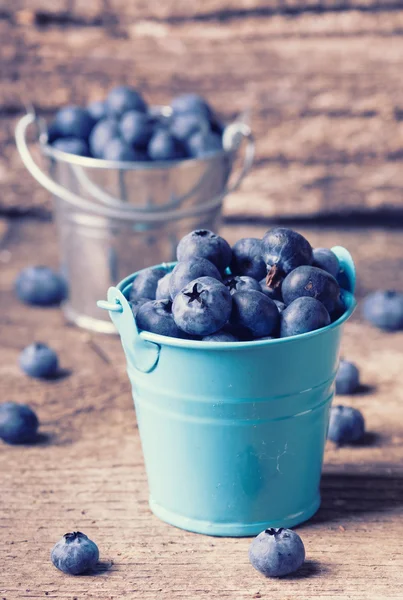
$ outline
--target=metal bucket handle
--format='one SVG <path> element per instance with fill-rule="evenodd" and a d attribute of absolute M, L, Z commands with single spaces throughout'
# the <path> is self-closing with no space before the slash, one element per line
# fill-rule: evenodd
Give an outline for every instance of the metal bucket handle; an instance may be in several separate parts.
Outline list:
<path fill-rule="evenodd" d="M 97 306 L 102 309 L 109 311 L 111 318 L 117 329 L 121 337 L 123 346 L 126 354 L 137 369 L 145 373 L 151 372 L 157 365 L 159 359 L 161 347 L 156 343 L 143 339 L 138 329 L 130 306 L 127 300 L 120 290 L 114 286 L 108 289 L 107 301 L 98 301 Z M 354 263 L 351 255 L 345 247 L 337 246 L 331 249 L 336 255 L 340 263 L 340 272 L 339 281 L 344 290 L 349 294 L 354 294 L 356 279 L 356 272 Z M 165 264 L 161 266 L 169 266 Z"/>
<path fill-rule="evenodd" d="M 243 166 L 238 176 L 233 184 L 218 196 L 205 203 L 193 208 L 180 211 L 172 210 L 164 212 L 146 213 L 142 210 L 133 209 L 124 211 L 110 207 L 97 205 L 80 197 L 57 183 L 42 171 L 33 158 L 27 144 L 26 135 L 27 130 L 34 122 L 43 132 L 43 126 L 34 111 L 30 111 L 17 123 L 15 134 L 16 145 L 24 165 L 34 178 L 39 183 L 52 194 L 81 210 L 83 210 L 112 219 L 149 222 L 164 220 L 175 220 L 195 216 L 201 213 L 220 207 L 225 194 L 233 191 L 238 188 L 243 178 L 252 166 L 254 154 L 254 142 L 250 128 L 245 124 L 232 124 L 233 126 L 237 125 L 238 137 L 233 135 L 233 143 L 239 143 L 240 135 L 248 138 L 248 145 Z"/>
<path fill-rule="evenodd" d="M 152 371 L 157 364 L 160 352 L 160 345 L 144 340 L 139 334 L 131 308 L 127 300 L 117 287 L 110 287 L 107 295 L 108 301 L 97 301 L 98 307 L 109 311 L 112 320 L 120 335 L 122 343 L 126 355 L 138 370 L 145 373 Z"/>

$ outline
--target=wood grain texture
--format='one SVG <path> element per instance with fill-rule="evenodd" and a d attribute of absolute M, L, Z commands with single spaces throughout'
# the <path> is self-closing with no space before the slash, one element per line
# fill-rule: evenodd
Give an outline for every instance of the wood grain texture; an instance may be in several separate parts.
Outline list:
<path fill-rule="evenodd" d="M 20 306 L 11 291 L 14 278 L 19 269 L 32 262 L 35 251 L 35 262 L 57 266 L 57 252 L 53 224 L 13 220 L 1 245 L 0 314 L 1 337 L 0 384 L 1 398 L 30 403 L 41 416 L 43 443 L 32 447 L 0 447 L 0 597 L 9 600 L 28 598 L 85 599 L 166 599 L 293 600 L 298 597 L 307 600 L 385 600 L 401 598 L 403 558 L 401 540 L 403 533 L 403 377 L 402 372 L 403 334 L 389 335 L 376 331 L 361 321 L 359 311 L 346 327 L 341 353 L 358 364 L 365 387 L 360 394 L 341 400 L 362 409 L 370 434 L 362 447 L 337 449 L 328 444 L 322 488 L 323 505 L 313 520 L 298 529 L 306 544 L 307 562 L 298 575 L 280 580 L 265 580 L 252 569 L 247 558 L 249 539 L 217 539 L 184 532 L 159 522 L 148 510 L 146 481 L 136 421 L 120 343 L 117 338 L 91 334 L 66 326 L 58 309 L 43 310 Z M 403 238 L 400 230 L 328 229 L 300 229 L 317 246 L 346 245 L 354 255 L 358 268 L 358 297 L 375 287 L 403 287 Z M 70 578 L 55 570 L 49 561 L 50 548 L 67 530 L 82 529 L 99 544 L 102 562 L 96 575 Z M 19 351 L 34 339 L 47 342 L 58 351 L 62 366 L 69 375 L 59 380 L 45 383 L 26 379 L 16 365 Z M 245 235 L 262 236 L 263 228 L 231 227 L 222 231 L 231 243 Z"/>
<path fill-rule="evenodd" d="M 226 214 L 233 216 L 317 215 L 326 213 L 373 212 L 403 208 L 403 125 L 403 86 L 400 74 L 403 49 L 403 10 L 389 10 L 390 6 L 381 3 L 376 10 L 356 10 L 322 11 L 319 15 L 305 10 L 293 17 L 286 13 L 271 16 L 254 14 L 266 3 L 232 3 L 236 10 L 251 10 L 241 18 L 198 20 L 157 20 L 152 9 L 165 3 L 151 3 L 147 15 L 115 25 L 82 26 L 76 23 L 43 27 L 37 24 L 0 20 L 0 36 L 2 40 L 2 82 L 0 100 L 3 116 L 0 122 L 0 180 L 2 184 L 1 210 L 51 209 L 48 195 L 34 183 L 24 169 L 14 147 L 13 127 L 26 101 L 32 101 L 43 114 L 50 115 L 61 105 L 102 97 L 116 82 L 128 82 L 139 87 L 151 103 L 165 102 L 177 92 L 193 90 L 205 94 L 228 121 L 247 107 L 253 107 L 252 124 L 257 140 L 256 166 L 238 193 L 226 199 Z M 180 3 L 171 6 L 172 14 L 186 6 L 197 10 L 206 3 Z M 72 13 L 87 4 L 69 3 Z M 129 5 L 139 10 L 149 4 L 137 2 Z M 55 3 L 55 10 L 60 11 L 62 4 Z"/>

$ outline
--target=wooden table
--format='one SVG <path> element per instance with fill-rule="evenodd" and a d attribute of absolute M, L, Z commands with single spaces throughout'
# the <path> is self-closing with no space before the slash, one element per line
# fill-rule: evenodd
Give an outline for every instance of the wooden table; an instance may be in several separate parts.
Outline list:
<path fill-rule="evenodd" d="M 363 410 L 369 432 L 362 447 L 337 449 L 328 444 L 322 486 L 322 507 L 312 520 L 297 529 L 306 544 L 307 562 L 298 574 L 281 580 L 265 580 L 249 565 L 247 552 L 250 539 L 220 539 L 183 532 L 159 521 L 148 509 L 146 480 L 138 432 L 120 343 L 118 338 L 91 334 L 66 325 L 59 309 L 38 309 L 21 306 L 12 293 L 13 280 L 19 269 L 31 262 L 57 265 L 57 250 L 53 225 L 46 221 L 16 219 L 2 222 L 0 316 L 2 346 L 0 352 L 0 399 L 28 403 L 37 411 L 41 421 L 42 442 L 29 448 L 0 445 L 0 598 L 8 600 L 27 598 L 87 599 L 196 600 L 208 599 L 323 600 L 379 600 L 403 597 L 403 465 L 403 334 L 384 334 L 361 322 L 359 311 L 346 327 L 341 353 L 360 366 L 363 386 L 359 394 L 339 399 Z M 341 243 L 349 248 L 356 259 L 359 276 L 358 297 L 377 285 L 403 288 L 403 239 L 401 230 L 297 227 L 317 246 Z M 76 578 L 63 575 L 53 567 L 48 556 L 53 545 L 65 532 L 81 529 L 99 544 L 102 562 L 96 574 Z M 35 340 L 42 340 L 56 349 L 65 373 L 59 380 L 44 383 L 26 378 L 16 364 L 20 349 Z M 262 235 L 266 227 L 242 226 L 226 226 L 223 231 L 230 243 L 244 235 Z"/>

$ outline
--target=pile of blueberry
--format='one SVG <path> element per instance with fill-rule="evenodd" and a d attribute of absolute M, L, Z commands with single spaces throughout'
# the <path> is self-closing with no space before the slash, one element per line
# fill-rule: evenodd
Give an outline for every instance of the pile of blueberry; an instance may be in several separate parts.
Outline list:
<path fill-rule="evenodd" d="M 48 129 L 48 142 L 57 149 L 71 154 L 115 161 L 143 162 L 148 161 L 173 161 L 192 158 L 202 158 L 221 151 L 223 127 L 214 112 L 205 99 L 196 94 L 186 94 L 175 97 L 171 103 L 171 116 L 165 116 L 150 109 L 138 91 L 128 86 L 120 86 L 111 90 L 104 101 L 91 102 L 86 108 L 75 106 L 68 106 L 59 110 Z"/>
<path fill-rule="evenodd" d="M 160 267 L 145 269 L 134 279 L 130 292 L 130 303 L 139 329 L 171 337 L 228 342 L 258 340 L 292 336 L 323 328 L 339 318 L 345 310 L 340 294 L 341 290 L 337 278 L 340 268 L 338 259 L 331 250 L 322 248 L 314 249 L 302 235 L 290 229 L 277 227 L 267 232 L 262 240 L 255 238 L 243 238 L 232 247 L 221 237 L 207 230 L 196 230 L 185 236 L 177 246 L 177 263 L 172 272 Z"/>

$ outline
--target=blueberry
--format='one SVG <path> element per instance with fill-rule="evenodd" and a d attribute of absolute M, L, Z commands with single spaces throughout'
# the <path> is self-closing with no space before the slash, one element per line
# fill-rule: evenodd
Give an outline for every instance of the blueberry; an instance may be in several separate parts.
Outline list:
<path fill-rule="evenodd" d="M 261 240 L 254 238 L 241 238 L 232 248 L 232 257 L 230 265 L 232 275 L 243 275 L 251 277 L 260 281 L 260 280 L 266 276 L 266 265 L 262 255 L 262 251 Z"/>
<path fill-rule="evenodd" d="M 169 272 L 160 279 L 158 280 L 156 292 L 156 299 L 169 299 L 170 297 L 170 293 L 169 288 L 171 276 L 171 272 Z"/>
<path fill-rule="evenodd" d="M 67 287 L 63 277 L 48 267 L 44 266 L 31 266 L 22 270 L 17 277 L 15 283 L 15 291 L 18 298 L 23 302 L 30 305 L 46 306 L 59 305 L 67 296 Z"/>
<path fill-rule="evenodd" d="M 221 282 L 211 277 L 200 277 L 192 281 L 179 292 L 176 296 L 173 303 L 172 310 L 176 324 L 184 331 L 192 335 L 197 335 L 206 336 L 216 332 L 223 327 L 228 320 L 231 313 L 232 300 L 229 291 Z"/>
<path fill-rule="evenodd" d="M 31 442 L 35 440 L 39 423 L 37 416 L 29 406 L 17 404 L 12 402 L 0 404 L 0 438 L 5 442 L 9 444 L 21 444 Z"/>
<path fill-rule="evenodd" d="M 105 101 L 94 101 L 87 105 L 87 111 L 95 122 L 97 122 L 107 117 L 107 109 Z"/>
<path fill-rule="evenodd" d="M 280 337 L 287 337 L 309 332 L 322 328 L 330 324 L 331 320 L 328 312 L 323 304 L 317 299 L 309 297 L 302 297 L 296 299 L 281 312 L 281 316 Z"/>
<path fill-rule="evenodd" d="M 268 268 L 267 282 L 269 287 L 275 287 L 281 283 L 282 278 L 296 268 L 302 265 L 311 265 L 313 258 L 312 253 L 312 249 L 308 241 L 300 234 L 290 229 L 278 227 L 268 231 L 262 239 L 262 250 L 263 258 Z"/>
<path fill-rule="evenodd" d="M 62 135 L 55 121 L 52 121 L 47 127 L 46 131 L 47 135 L 47 143 L 52 145 L 54 141 L 59 138 L 63 136 Z"/>
<path fill-rule="evenodd" d="M 232 296 L 236 292 L 242 291 L 246 291 L 253 290 L 261 292 L 261 288 L 259 282 L 251 277 L 245 276 L 232 276 L 232 275 L 225 278 L 224 283 L 228 288 Z"/>
<path fill-rule="evenodd" d="M 142 305 L 148 302 L 150 302 L 150 298 L 140 298 L 136 299 L 128 300 L 134 317 L 136 317 L 139 310 Z"/>
<path fill-rule="evenodd" d="M 133 148 L 128 145 L 120 138 L 114 138 L 109 141 L 105 146 L 103 154 L 103 158 L 107 160 L 118 161 L 138 162 L 147 161 L 148 158 L 146 152 L 139 150 Z"/>
<path fill-rule="evenodd" d="M 338 405 L 340 406 L 331 406 L 328 433 L 327 438 L 339 445 L 343 445 L 358 441 L 364 436 L 365 430 L 365 422 L 362 413 L 358 410 L 351 407 Z"/>
<path fill-rule="evenodd" d="M 154 133 L 148 145 L 148 153 L 151 159 L 157 161 L 179 160 L 186 157 L 186 150 L 182 143 L 177 139 L 167 130 L 159 128 Z"/>
<path fill-rule="evenodd" d="M 149 268 L 141 271 L 139 273 L 133 281 L 130 293 L 130 300 L 136 300 L 140 298 L 147 298 L 153 301 L 156 297 L 156 293 L 158 281 L 166 274 L 166 270 L 162 268 Z"/>
<path fill-rule="evenodd" d="M 202 337 L 202 341 L 213 342 L 235 342 L 240 340 L 234 335 L 228 331 L 221 329 L 215 333 Z"/>
<path fill-rule="evenodd" d="M 337 257 L 332 250 L 325 248 L 314 248 L 313 251 L 313 265 L 322 269 L 328 272 L 336 278 L 340 270 L 340 266 L 339 261 Z"/>
<path fill-rule="evenodd" d="M 284 303 L 279 300 L 275 299 L 273 299 L 273 300 L 277 307 L 280 314 L 285 310 L 286 306 Z"/>
<path fill-rule="evenodd" d="M 92 156 L 96 158 L 103 158 L 105 148 L 110 141 L 115 138 L 119 138 L 120 132 L 118 122 L 114 119 L 109 118 L 100 120 L 94 127 L 89 138 L 89 145 Z"/>
<path fill-rule="evenodd" d="M 19 357 L 19 364 L 21 369 L 30 377 L 42 379 L 50 378 L 56 374 L 58 370 L 58 358 L 56 352 L 43 343 L 33 343 L 22 350 Z"/>
<path fill-rule="evenodd" d="M 51 554 L 51 561 L 56 568 L 67 574 L 74 575 L 78 575 L 94 569 L 99 559 L 99 551 L 97 545 L 84 534 L 80 532 L 66 533 L 61 540 L 53 547 Z"/>
<path fill-rule="evenodd" d="M 342 298 L 340 297 L 337 301 L 333 310 L 329 313 L 331 318 L 332 323 L 333 322 L 339 319 L 344 313 L 346 309 L 343 302 Z"/>
<path fill-rule="evenodd" d="M 195 113 L 201 115 L 209 121 L 213 116 L 212 111 L 210 107 L 204 98 L 199 95 L 195 94 L 183 94 L 176 97 L 172 100 L 171 105 L 174 115 L 190 113 Z"/>
<path fill-rule="evenodd" d="M 177 115 L 173 120 L 170 126 L 170 131 L 173 136 L 182 141 L 186 141 L 193 135 L 200 132 L 206 132 L 210 131 L 210 124 L 206 118 L 202 114 L 196 113 L 186 113 Z"/>
<path fill-rule="evenodd" d="M 144 330 L 171 337 L 180 338 L 184 338 L 188 336 L 176 325 L 172 312 L 172 301 L 167 299 L 161 300 L 152 300 L 142 305 L 137 312 L 136 321 L 138 328 Z"/>
<path fill-rule="evenodd" d="M 53 142 L 52 146 L 57 149 L 64 152 L 80 156 L 89 156 L 89 150 L 88 145 L 86 141 L 78 138 L 70 137 L 60 138 Z"/>
<path fill-rule="evenodd" d="M 125 113 L 120 121 L 119 126 L 122 138 L 128 145 L 142 148 L 146 147 L 152 136 L 154 131 L 154 123 L 147 114 L 136 111 L 130 111 Z"/>
<path fill-rule="evenodd" d="M 72 137 L 87 140 L 94 125 L 94 121 L 86 109 L 76 106 L 68 106 L 59 110 L 56 115 L 55 120 L 56 125 L 60 133 L 64 137 Z"/>
<path fill-rule="evenodd" d="M 284 302 L 288 305 L 297 298 L 302 297 L 312 297 L 322 302 L 330 314 L 335 309 L 340 296 L 340 287 L 336 279 L 328 272 L 316 267 L 310 266 L 299 266 L 286 276 L 282 284 L 281 290 Z"/>
<path fill-rule="evenodd" d="M 345 360 L 341 360 L 339 366 L 336 377 L 336 394 L 352 394 L 358 389 L 359 385 L 359 371 L 355 364 L 352 363 Z"/>
<path fill-rule="evenodd" d="M 230 321 L 231 324 L 240 329 L 253 338 L 259 338 L 272 335 L 277 329 L 279 324 L 279 312 L 274 302 L 260 291 L 251 290 L 249 291 L 242 291 L 234 293 L 232 297 L 233 303 Z"/>
<path fill-rule="evenodd" d="M 397 331 L 403 329 L 403 294 L 396 291 L 389 290 L 385 291 L 379 290 L 370 294 L 364 299 L 363 306 L 363 316 L 371 323 L 382 330 L 389 331 Z"/>
<path fill-rule="evenodd" d="M 210 261 L 222 272 L 227 268 L 230 263 L 232 254 L 231 248 L 227 242 L 220 236 L 208 230 L 203 229 L 199 229 L 189 233 L 180 240 L 177 249 L 177 257 L 179 261 L 190 259 L 193 257 L 201 257 Z"/>
<path fill-rule="evenodd" d="M 249 548 L 249 560 L 254 568 L 267 577 L 281 577 L 292 573 L 301 567 L 305 559 L 305 550 L 304 545 L 299 535 L 290 529 L 278 528 L 268 528 L 257 536 L 252 542 Z"/>
<path fill-rule="evenodd" d="M 208 260 L 204 258 L 195 258 L 178 262 L 174 269 L 173 269 L 169 285 L 170 295 L 172 299 L 190 282 L 200 277 L 209 276 L 221 282 L 222 278 L 216 266 Z"/>
<path fill-rule="evenodd" d="M 139 93 L 133 88 L 125 86 L 119 86 L 110 91 L 106 99 L 106 106 L 109 115 L 116 118 L 120 118 L 125 113 L 133 110 L 145 113 L 147 110 L 147 105 Z"/>
<path fill-rule="evenodd" d="M 282 301 L 281 288 L 281 286 L 271 287 L 268 286 L 266 282 L 266 278 L 264 278 L 258 283 L 260 284 L 261 292 L 263 293 L 270 298 L 274 300 L 277 300 Z"/>
<path fill-rule="evenodd" d="M 196 158 L 202 158 L 210 156 L 222 151 L 222 141 L 220 136 L 210 131 L 200 131 L 195 133 L 189 138 L 187 140 L 186 145 L 189 156 Z"/>

